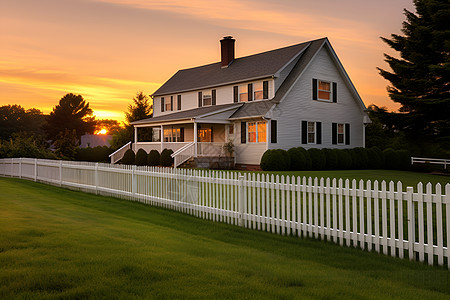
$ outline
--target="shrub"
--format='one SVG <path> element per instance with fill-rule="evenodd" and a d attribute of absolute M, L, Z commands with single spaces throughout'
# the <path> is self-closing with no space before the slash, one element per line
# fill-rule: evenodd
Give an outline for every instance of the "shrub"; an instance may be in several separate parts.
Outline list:
<path fill-rule="evenodd" d="M 366 169 L 368 168 L 369 160 L 368 155 L 365 148 L 359 147 L 355 148 L 353 150 L 356 154 L 358 158 L 359 162 L 358 166 L 360 170 L 361 169 Z"/>
<path fill-rule="evenodd" d="M 142 148 L 138 150 L 135 157 L 135 164 L 138 166 L 143 166 L 147 165 L 147 156 L 148 156 L 147 152 L 143 149 Z"/>
<path fill-rule="evenodd" d="M 368 163 L 367 168 L 370 169 L 380 169 L 381 167 L 381 159 L 376 151 L 372 148 L 367 148 L 366 151 L 368 158 Z"/>
<path fill-rule="evenodd" d="M 260 166 L 262 170 L 267 171 L 286 171 L 290 169 L 290 161 L 288 152 L 284 150 L 278 149 L 270 149 L 265 151 L 261 159 Z"/>
<path fill-rule="evenodd" d="M 399 157 L 398 152 L 392 149 L 393 148 L 388 148 L 383 151 L 383 154 L 385 162 L 385 168 L 388 169 L 398 169 L 400 165 L 399 162 Z"/>
<path fill-rule="evenodd" d="M 160 163 L 160 153 L 156 150 L 151 150 L 148 156 L 147 162 L 149 166 L 158 166 Z"/>
<path fill-rule="evenodd" d="M 132 149 L 128 149 L 124 154 L 124 155 L 121 160 L 121 163 L 124 164 L 131 165 L 135 163 L 135 154 L 133 150 Z"/>
<path fill-rule="evenodd" d="M 320 150 L 324 153 L 326 162 L 325 165 L 325 169 L 329 170 L 333 170 L 338 168 L 338 158 L 337 153 L 338 152 L 334 151 L 338 149 L 328 149 L 327 148 Z"/>
<path fill-rule="evenodd" d="M 169 149 L 165 149 L 161 152 L 160 159 L 160 164 L 161 166 L 165 166 L 167 167 L 172 165 L 174 161 L 174 160 L 171 156 L 172 153 L 173 155 L 173 150 Z"/>
<path fill-rule="evenodd" d="M 400 170 L 409 170 L 411 167 L 411 156 L 408 150 L 398 150 L 397 153 L 399 160 L 399 162 L 398 166 Z"/>
<path fill-rule="evenodd" d="M 325 166 L 326 160 L 324 153 L 320 150 L 316 148 L 312 148 L 307 150 L 311 158 L 312 164 L 312 170 L 323 170 Z"/>
<path fill-rule="evenodd" d="M 290 159 L 290 170 L 297 171 L 302 170 L 306 170 L 306 158 L 304 154 L 304 151 L 302 151 L 298 148 L 292 148 L 287 151 Z"/>
<path fill-rule="evenodd" d="M 343 150 L 338 150 L 338 165 L 339 169 L 344 170 L 348 170 L 353 168 L 353 162 L 350 149 L 341 149 Z"/>
<path fill-rule="evenodd" d="M 377 164 L 376 168 L 383 169 L 384 167 L 384 156 L 382 150 L 381 151 L 379 147 L 374 146 L 370 148 L 369 148 L 372 154 L 373 154 Z"/>

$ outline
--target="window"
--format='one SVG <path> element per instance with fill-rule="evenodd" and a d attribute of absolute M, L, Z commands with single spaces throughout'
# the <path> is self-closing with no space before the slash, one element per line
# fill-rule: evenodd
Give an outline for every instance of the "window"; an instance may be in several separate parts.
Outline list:
<path fill-rule="evenodd" d="M 247 128 L 248 142 L 251 143 L 257 143 L 266 142 L 266 122 L 248 122 L 247 124 Z"/>
<path fill-rule="evenodd" d="M 325 100 L 330 101 L 331 99 L 331 83 L 326 81 L 318 80 L 318 99 L 321 100 Z"/>
<path fill-rule="evenodd" d="M 180 128 L 165 128 L 164 131 L 164 142 L 181 142 L 181 132 Z"/>
<path fill-rule="evenodd" d="M 198 130 L 198 142 L 212 142 L 212 128 L 201 128 L 199 129 Z"/>
<path fill-rule="evenodd" d="M 258 82 L 253 84 L 253 92 L 254 94 L 253 99 L 256 100 L 260 100 L 264 99 L 263 90 L 263 82 Z"/>
<path fill-rule="evenodd" d="M 164 106 L 165 104 L 165 111 L 172 111 L 173 97 L 174 96 L 170 96 L 170 101 L 165 101 Z M 168 98 L 167 100 L 169 100 Z"/>
<path fill-rule="evenodd" d="M 322 122 L 306 121 L 302 121 L 301 124 L 301 140 L 302 144 L 321 144 L 322 134 Z"/>
<path fill-rule="evenodd" d="M 203 106 L 208 106 L 212 105 L 212 95 L 211 90 L 207 91 L 203 91 Z"/>
<path fill-rule="evenodd" d="M 228 133 L 229 135 L 233 135 L 234 133 L 234 125 L 228 125 Z"/>
<path fill-rule="evenodd" d="M 340 144 L 344 144 L 345 138 L 344 124 L 337 124 L 337 143 Z"/>
<path fill-rule="evenodd" d="M 307 132 L 308 134 L 307 139 L 307 143 L 310 144 L 314 144 L 315 142 L 316 133 L 315 128 L 315 122 L 307 122 Z"/>
<path fill-rule="evenodd" d="M 242 102 L 247 102 L 248 100 L 248 86 L 246 85 L 241 85 L 243 86 L 239 86 L 239 101 Z"/>
<path fill-rule="evenodd" d="M 335 82 L 325 81 L 323 80 L 313 79 L 313 100 L 319 100 L 331 102 L 331 101 L 335 103 L 337 102 L 337 83 Z"/>
<path fill-rule="evenodd" d="M 161 135 L 160 137 L 161 129 L 159 128 L 152 128 L 152 142 L 160 142 L 161 140 Z"/>

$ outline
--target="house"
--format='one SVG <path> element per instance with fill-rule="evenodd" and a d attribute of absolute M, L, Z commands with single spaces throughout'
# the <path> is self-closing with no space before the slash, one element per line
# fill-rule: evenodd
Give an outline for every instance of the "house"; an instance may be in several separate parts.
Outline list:
<path fill-rule="evenodd" d="M 237 167 L 246 168 L 258 167 L 263 153 L 268 149 L 287 149 L 300 146 L 307 148 L 343 148 L 364 147 L 364 125 L 370 122 L 365 106 L 327 38 L 320 39 L 240 58 L 235 58 L 235 40 L 231 37 L 224 37 L 221 41 L 221 62 L 180 70 L 152 94 L 154 111 L 153 117 L 133 122 L 135 133 L 135 142 L 132 146 L 136 152 L 141 147 L 148 152 L 153 149 L 160 151 L 165 148 L 174 150 L 175 166 L 193 157 L 224 157 L 223 144 L 231 140 L 234 145 L 234 159 Z"/>
<path fill-rule="evenodd" d="M 97 134 L 85 134 L 81 136 L 80 148 L 84 148 L 101 146 L 105 146 L 109 147 L 112 137 L 112 135 Z"/>

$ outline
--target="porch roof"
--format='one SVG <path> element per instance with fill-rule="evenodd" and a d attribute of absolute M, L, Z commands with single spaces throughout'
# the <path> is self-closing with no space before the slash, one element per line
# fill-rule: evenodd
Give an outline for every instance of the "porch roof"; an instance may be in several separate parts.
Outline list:
<path fill-rule="evenodd" d="M 233 103 L 229 104 L 209 106 L 188 110 L 176 112 L 169 114 L 156 117 L 139 120 L 131 123 L 131 125 L 136 125 L 151 124 L 168 122 L 188 120 L 196 119 L 213 115 L 221 112 L 230 111 L 229 116 L 233 114 L 237 109 L 243 105 L 243 103 Z M 228 120 L 227 116 L 224 120 Z"/>

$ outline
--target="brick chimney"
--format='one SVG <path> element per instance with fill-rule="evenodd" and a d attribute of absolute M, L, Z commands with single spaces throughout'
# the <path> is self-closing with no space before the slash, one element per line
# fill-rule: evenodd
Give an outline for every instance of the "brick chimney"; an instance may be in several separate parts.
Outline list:
<path fill-rule="evenodd" d="M 228 67 L 231 64 L 235 57 L 235 38 L 234 40 L 231 36 L 227 36 L 220 40 L 221 46 L 221 67 L 224 68 Z"/>

